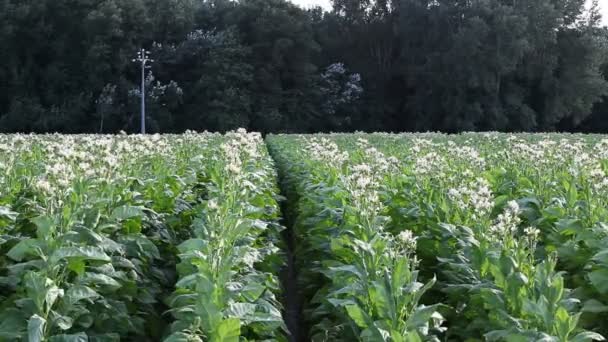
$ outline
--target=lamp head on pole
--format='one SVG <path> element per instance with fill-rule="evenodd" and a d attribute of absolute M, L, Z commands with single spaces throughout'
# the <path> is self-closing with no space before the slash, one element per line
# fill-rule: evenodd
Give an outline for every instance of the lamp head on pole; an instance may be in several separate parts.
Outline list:
<path fill-rule="evenodd" d="M 142 48 L 137 53 L 137 57 L 133 59 L 132 58 L 132 62 L 139 62 L 144 65 L 146 65 L 148 63 L 152 63 L 155 61 L 154 60 L 150 58 L 150 51 L 148 51 Z"/>

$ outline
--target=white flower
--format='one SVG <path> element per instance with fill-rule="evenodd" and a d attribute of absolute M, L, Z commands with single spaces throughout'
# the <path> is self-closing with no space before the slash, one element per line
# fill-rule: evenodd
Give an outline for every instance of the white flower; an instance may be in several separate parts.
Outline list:
<path fill-rule="evenodd" d="M 503 238 L 507 236 L 512 236 L 516 232 L 517 228 L 521 221 L 518 215 L 520 214 L 520 210 L 519 206 L 516 201 L 513 200 L 508 202 L 503 213 L 498 216 L 495 222 L 489 229 L 489 234 L 496 234 L 496 238 Z"/>
<path fill-rule="evenodd" d="M 540 230 L 534 227 L 526 227 L 524 230 L 524 234 L 529 237 L 535 239 L 539 236 L 540 232 Z"/>
<path fill-rule="evenodd" d="M 50 183 L 45 179 L 40 179 L 35 183 L 35 187 L 40 191 L 47 194 L 52 192 L 52 187 Z"/>
<path fill-rule="evenodd" d="M 402 230 L 397 236 L 397 238 L 401 245 L 408 251 L 415 251 L 417 243 L 417 239 L 410 230 Z"/>

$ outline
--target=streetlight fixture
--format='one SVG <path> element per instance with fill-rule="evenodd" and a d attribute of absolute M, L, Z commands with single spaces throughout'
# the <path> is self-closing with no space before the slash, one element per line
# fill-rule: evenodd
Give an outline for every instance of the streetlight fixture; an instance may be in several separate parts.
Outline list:
<path fill-rule="evenodd" d="M 145 69 L 151 67 L 146 65 L 147 62 L 152 63 L 155 61 L 152 59 L 150 59 L 150 52 L 142 48 L 137 52 L 137 58 L 133 59 L 132 58 L 132 62 L 139 62 L 141 65 L 141 134 L 146 134 L 145 127 L 146 127 L 145 122 Z"/>

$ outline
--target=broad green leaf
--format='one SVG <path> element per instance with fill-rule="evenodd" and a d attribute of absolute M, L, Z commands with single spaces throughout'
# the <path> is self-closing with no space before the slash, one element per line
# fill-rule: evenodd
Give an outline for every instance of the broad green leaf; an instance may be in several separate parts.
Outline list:
<path fill-rule="evenodd" d="M 28 272 L 24 278 L 24 283 L 28 297 L 33 300 L 39 312 L 43 312 L 45 310 L 44 303 L 46 299 L 47 291 L 47 285 L 53 281 L 40 274 L 33 272 Z"/>
<path fill-rule="evenodd" d="M 589 274 L 589 279 L 593 286 L 602 294 L 608 294 L 608 269 L 600 269 L 594 271 Z"/>
<path fill-rule="evenodd" d="M 208 245 L 208 241 L 202 239 L 194 238 L 185 241 L 178 246 L 178 251 L 179 249 L 180 253 L 185 253 L 192 250 L 201 251 Z"/>
<path fill-rule="evenodd" d="M 49 342 L 88 342 L 89 340 L 87 335 L 83 332 L 76 334 L 66 334 L 56 335 L 49 338 Z"/>
<path fill-rule="evenodd" d="M 401 333 L 395 330 L 391 330 L 390 334 L 391 340 L 393 342 L 406 342 L 406 337 L 402 336 Z"/>
<path fill-rule="evenodd" d="M 25 335 L 26 325 L 26 318 L 28 317 L 23 317 L 24 313 L 22 311 L 12 308 L 6 309 L 0 312 L 0 341 L 8 341 L 19 340 Z"/>
<path fill-rule="evenodd" d="M 529 338 L 520 334 L 509 334 L 505 339 L 506 342 L 528 342 L 529 340 Z"/>
<path fill-rule="evenodd" d="M 608 312 L 608 306 L 599 301 L 595 299 L 590 299 L 585 302 L 582 309 L 580 310 L 583 312 L 590 312 L 595 313 Z"/>
<path fill-rule="evenodd" d="M 198 273 L 194 273 L 192 274 L 191 274 L 181 278 L 175 285 L 176 288 L 190 288 L 197 284 L 198 280 L 199 280 L 200 276 Z"/>
<path fill-rule="evenodd" d="M 68 266 L 67 264 L 68 269 L 74 272 L 78 275 L 81 276 L 85 273 L 86 267 L 85 261 L 83 259 L 79 258 L 69 258 L 68 261 Z"/>
<path fill-rule="evenodd" d="M 74 285 L 68 289 L 65 295 L 65 300 L 67 300 L 70 304 L 74 304 L 81 300 L 85 300 L 98 298 L 100 295 L 95 291 L 88 286 L 80 285 Z"/>
<path fill-rule="evenodd" d="M 410 317 L 407 318 L 406 323 L 406 328 L 409 330 L 415 330 L 427 324 L 429 321 L 435 314 L 438 306 L 436 305 L 427 306 L 421 305 L 412 313 Z"/>
<path fill-rule="evenodd" d="M 588 331 L 577 334 L 573 339 L 569 341 L 574 342 L 581 342 L 600 341 L 605 341 L 605 337 L 600 334 L 593 332 Z"/>
<path fill-rule="evenodd" d="M 52 286 L 46 290 L 46 294 L 45 299 L 47 307 L 52 307 L 56 300 L 64 295 L 64 290 L 59 288 L 58 287 L 53 285 L 54 286 Z"/>
<path fill-rule="evenodd" d="M 121 285 L 114 279 L 104 274 L 98 273 L 86 272 L 80 279 L 81 283 L 86 284 L 99 286 L 99 285 L 119 288 Z"/>
<path fill-rule="evenodd" d="M 608 266 L 608 249 L 605 249 L 594 255 L 593 260 L 606 266 L 607 268 Z"/>
<path fill-rule="evenodd" d="M 109 262 L 111 259 L 100 247 L 86 246 L 82 247 L 63 247 L 54 252 L 51 257 L 52 259 L 57 260 L 74 258 L 78 258 L 84 260 L 89 260 Z"/>
<path fill-rule="evenodd" d="M 124 205 L 114 209 L 110 215 L 110 219 L 115 220 L 124 220 L 135 217 L 139 217 L 143 216 L 143 208 L 136 206 Z"/>
<path fill-rule="evenodd" d="M 13 211 L 9 208 L 5 206 L 0 206 L 0 228 L 8 226 L 8 224 L 13 222 L 17 219 L 18 213 Z"/>
<path fill-rule="evenodd" d="M 6 255 L 10 258 L 14 260 L 19 262 L 23 260 L 26 256 L 30 256 L 37 255 L 36 249 L 38 248 L 38 241 L 31 239 L 27 238 L 22 240 L 14 246 L 8 251 Z"/>
<path fill-rule="evenodd" d="M 62 315 L 55 311 L 51 310 L 49 317 L 49 320 L 51 325 L 59 327 L 60 329 L 65 331 L 73 327 L 74 322 L 72 318 L 71 317 Z"/>
<path fill-rule="evenodd" d="M 237 318 L 241 320 L 245 320 L 249 317 L 253 316 L 256 310 L 256 305 L 249 303 L 231 303 L 226 311 L 226 315 Z"/>
<path fill-rule="evenodd" d="M 406 342 L 422 342 L 422 340 L 420 336 L 416 331 L 414 331 L 406 333 L 404 340 Z"/>
<path fill-rule="evenodd" d="M 46 320 L 35 313 L 28 321 L 28 342 L 42 342 L 44 339 L 44 332 L 46 324 Z"/>
<path fill-rule="evenodd" d="M 91 335 L 87 338 L 89 338 L 89 342 L 119 342 L 121 341 L 120 336 L 119 334 L 113 333 L 107 333 L 103 334 Z"/>
<path fill-rule="evenodd" d="M 362 328 L 366 328 L 369 326 L 368 323 L 370 320 L 369 316 L 358 306 L 360 305 L 352 304 L 350 305 L 346 305 L 345 308 L 349 316 L 358 326 Z"/>
<path fill-rule="evenodd" d="M 252 284 L 248 284 L 239 291 L 240 295 L 247 300 L 247 301 L 252 302 L 256 301 L 263 293 L 266 289 L 267 288 L 263 285 L 259 283 L 250 283 Z"/>
<path fill-rule="evenodd" d="M 229 318 L 221 321 L 218 325 L 213 335 L 212 334 L 211 342 L 238 342 L 240 335 L 240 320 L 236 318 Z"/>
<path fill-rule="evenodd" d="M 556 319 L 556 326 L 559 336 L 566 338 L 570 332 L 570 316 L 568 312 L 562 307 L 558 307 L 555 317 Z"/>
<path fill-rule="evenodd" d="M 182 332 L 176 332 L 174 333 L 173 333 L 163 340 L 163 342 L 190 342 L 192 341 L 191 336 Z"/>
<path fill-rule="evenodd" d="M 559 233 L 563 235 L 569 236 L 574 235 L 583 230 L 583 226 L 581 221 L 578 219 L 561 219 L 555 223 L 555 225 Z"/>
<path fill-rule="evenodd" d="M 32 219 L 32 222 L 36 225 L 37 229 L 37 234 L 38 238 L 43 239 L 49 238 L 54 231 L 55 225 L 54 220 L 50 217 L 42 215 L 44 216 L 39 216 Z"/>

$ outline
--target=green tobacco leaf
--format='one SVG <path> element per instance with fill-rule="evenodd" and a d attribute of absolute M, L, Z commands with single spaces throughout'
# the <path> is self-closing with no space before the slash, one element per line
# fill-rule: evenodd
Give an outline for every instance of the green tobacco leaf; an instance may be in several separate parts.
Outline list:
<path fill-rule="evenodd" d="M 570 323 L 570 316 L 568 312 L 562 307 L 558 307 L 555 317 L 556 319 L 556 327 L 559 335 L 562 336 L 568 336 L 569 333 L 571 328 Z"/>
<path fill-rule="evenodd" d="M 349 316 L 359 327 L 363 328 L 367 328 L 371 319 L 359 306 L 355 304 L 350 304 L 352 305 L 346 305 L 345 308 Z"/>
<path fill-rule="evenodd" d="M 608 249 L 606 249 L 594 255 L 592 259 L 597 262 L 602 264 L 608 267 Z"/>
<path fill-rule="evenodd" d="M 211 338 L 211 342 L 238 342 L 240 335 L 240 320 L 236 318 L 229 318 L 223 320 L 218 324 L 217 328 Z"/>
<path fill-rule="evenodd" d="M 59 288 L 56 286 L 52 286 L 46 290 L 45 302 L 46 302 L 47 307 L 51 307 L 59 297 L 62 297 L 64 293 L 64 290 Z"/>
<path fill-rule="evenodd" d="M 369 292 L 370 297 L 374 307 L 380 318 L 385 319 L 392 322 L 397 319 L 396 316 L 397 315 L 394 300 L 395 299 L 391 297 L 392 293 L 390 288 L 386 288 L 391 285 L 388 284 L 388 280 L 384 283 L 378 281 L 374 281 L 371 285 Z M 389 279 L 387 274 L 385 279 Z"/>
<path fill-rule="evenodd" d="M 23 312 L 19 310 L 15 309 L 6 309 L 0 313 L 0 341 L 11 341 L 20 340 L 25 332 L 26 325 L 25 325 L 27 317 L 23 317 Z"/>
<path fill-rule="evenodd" d="M 561 219 L 555 223 L 555 225 L 559 233 L 563 235 L 569 236 L 574 235 L 584 229 L 581 221 L 578 219 Z"/>
<path fill-rule="evenodd" d="M 608 294 L 608 269 L 599 269 L 601 270 L 596 270 L 590 273 L 589 275 L 589 279 L 591 282 L 601 294 Z"/>
<path fill-rule="evenodd" d="M 190 288 L 196 285 L 199 280 L 200 276 L 200 274 L 196 273 L 192 273 L 194 274 L 191 274 L 181 278 L 175 285 L 176 288 Z"/>
<path fill-rule="evenodd" d="M 46 320 L 35 313 L 28 321 L 28 342 L 42 342 L 44 339 L 44 333 L 46 322 Z"/>
<path fill-rule="evenodd" d="M 259 283 L 251 283 L 242 288 L 239 292 L 241 296 L 247 300 L 247 301 L 252 302 L 256 301 L 263 293 L 265 289 L 265 286 Z"/>
<path fill-rule="evenodd" d="M 605 341 L 605 338 L 600 334 L 593 332 L 588 331 L 577 334 L 573 339 L 569 341 L 574 342 L 580 342 L 599 341 Z"/>
<path fill-rule="evenodd" d="M 76 273 L 77 275 L 82 276 L 84 273 L 86 269 L 86 265 L 84 261 L 80 258 L 69 258 L 68 261 L 68 266 L 67 264 L 68 269 Z"/>
<path fill-rule="evenodd" d="M 27 295 L 30 299 L 34 301 L 36 307 L 40 312 L 44 312 L 44 303 L 46 299 L 47 289 L 47 278 L 40 274 L 33 272 L 28 272 L 24 278 L 24 283 L 26 290 Z"/>
<path fill-rule="evenodd" d="M 189 335 L 181 332 L 175 332 L 163 340 L 163 342 L 188 342 L 192 341 Z"/>
<path fill-rule="evenodd" d="M 529 340 L 529 338 L 525 336 L 518 334 L 509 334 L 505 339 L 506 342 L 528 342 Z"/>
<path fill-rule="evenodd" d="M 81 281 L 83 284 L 98 285 L 113 287 L 118 288 L 122 286 L 114 279 L 106 275 L 99 273 L 95 273 L 87 272 L 82 276 Z"/>
<path fill-rule="evenodd" d="M 38 238 L 45 239 L 43 238 L 48 238 L 50 234 L 54 231 L 55 224 L 53 219 L 47 216 L 42 215 L 44 216 L 39 216 L 32 219 L 31 221 L 36 225 L 37 229 L 37 234 Z"/>
<path fill-rule="evenodd" d="M 89 342 L 119 342 L 121 341 L 120 336 L 119 334 L 113 333 L 105 333 L 107 334 L 103 334 L 93 335 L 89 336 Z"/>
<path fill-rule="evenodd" d="M 431 318 L 435 315 L 438 305 L 424 306 L 422 305 L 416 309 L 413 314 L 409 317 L 406 322 L 406 328 L 409 330 L 414 330 L 419 328 L 427 324 Z"/>
<path fill-rule="evenodd" d="M 408 332 L 404 338 L 403 342 L 422 342 L 422 340 L 420 336 L 417 332 L 413 331 L 415 332 Z"/>
<path fill-rule="evenodd" d="M 177 247 L 180 253 L 185 253 L 192 250 L 201 251 L 208 245 L 208 241 L 201 239 L 195 238 L 184 241 L 183 243 L 182 243 Z"/>
<path fill-rule="evenodd" d="M 599 301 L 594 299 L 590 299 L 585 302 L 582 309 L 580 310 L 583 312 L 590 312 L 595 313 L 608 312 L 608 306 Z"/>
<path fill-rule="evenodd" d="M 143 217 L 143 208 L 136 206 L 125 205 L 115 208 L 110 215 L 110 219 L 115 220 L 124 220 L 135 217 Z"/>
<path fill-rule="evenodd" d="M 27 239 L 22 240 L 14 246 L 8 251 L 6 255 L 10 258 L 14 260 L 19 262 L 23 260 L 27 256 L 37 255 L 36 250 L 39 245 L 37 240 L 27 238 Z"/>
<path fill-rule="evenodd" d="M 84 260 L 89 260 L 109 262 L 112 260 L 100 247 L 86 246 L 82 247 L 63 247 L 54 252 L 51 257 L 52 259 L 57 260 L 74 258 L 78 258 Z"/>
<path fill-rule="evenodd" d="M 83 332 L 76 334 L 65 334 L 57 335 L 50 337 L 48 341 L 51 342 L 88 342 L 89 340 L 87 335 Z"/>
<path fill-rule="evenodd" d="M 65 331 L 73 327 L 74 322 L 72 318 L 68 316 L 64 316 L 55 311 L 51 310 L 50 314 L 49 314 L 51 325 L 59 327 L 61 330 Z"/>
<path fill-rule="evenodd" d="M 256 304 L 246 303 L 231 303 L 226 311 L 226 315 L 237 318 L 241 320 L 247 320 L 255 314 L 256 308 Z"/>
<path fill-rule="evenodd" d="M 15 221 L 18 215 L 18 213 L 13 211 L 9 208 L 5 206 L 0 206 L 0 228 L 6 226 L 10 223 Z"/>
<path fill-rule="evenodd" d="M 74 304 L 81 300 L 85 300 L 98 298 L 100 295 L 95 291 L 88 286 L 80 285 L 71 286 L 67 291 L 65 295 L 65 300 L 67 300 L 70 304 Z"/>

